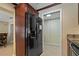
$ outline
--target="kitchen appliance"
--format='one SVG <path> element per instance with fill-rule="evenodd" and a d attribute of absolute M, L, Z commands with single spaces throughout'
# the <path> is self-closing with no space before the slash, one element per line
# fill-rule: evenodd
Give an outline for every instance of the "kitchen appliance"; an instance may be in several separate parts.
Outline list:
<path fill-rule="evenodd" d="M 74 56 L 79 56 L 79 42 L 77 41 L 73 42 L 72 42 L 70 46 L 71 48 L 71 55 Z"/>
<path fill-rule="evenodd" d="M 36 15 L 29 13 L 25 13 L 25 20 L 26 18 L 25 23 L 25 47 L 28 47 L 25 49 L 27 54 L 25 55 L 32 56 L 37 56 L 41 54 L 42 52 L 42 20 L 39 16 L 38 18 L 38 15 Z"/>

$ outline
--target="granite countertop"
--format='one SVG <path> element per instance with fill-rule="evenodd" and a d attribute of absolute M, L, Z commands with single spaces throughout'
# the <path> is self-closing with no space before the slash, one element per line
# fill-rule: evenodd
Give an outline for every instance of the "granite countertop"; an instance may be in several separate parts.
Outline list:
<path fill-rule="evenodd" d="M 70 30 L 67 34 L 67 37 L 68 41 L 72 42 L 77 45 L 79 45 L 79 25 L 71 29 Z"/>

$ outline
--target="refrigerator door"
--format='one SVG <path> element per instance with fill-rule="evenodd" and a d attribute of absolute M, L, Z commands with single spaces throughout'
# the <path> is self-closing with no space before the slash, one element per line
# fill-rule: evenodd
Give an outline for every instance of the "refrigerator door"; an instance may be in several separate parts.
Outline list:
<path fill-rule="evenodd" d="M 42 20 L 39 16 L 37 19 L 37 31 L 36 29 L 37 33 L 36 35 L 37 35 L 38 48 L 38 54 L 40 55 L 42 52 Z"/>
<path fill-rule="evenodd" d="M 31 13 L 28 13 L 28 15 L 26 17 L 28 18 L 26 19 L 27 21 L 26 21 L 26 24 L 27 24 L 26 28 L 28 29 L 27 29 L 25 34 L 26 35 L 26 46 L 28 46 L 28 48 L 26 48 L 27 51 L 26 52 L 28 52 L 28 54 L 27 54 L 28 56 L 37 56 L 41 54 L 41 51 L 42 51 L 42 39 L 41 39 L 42 38 L 41 33 L 40 33 L 41 31 L 39 30 L 39 25 L 40 23 L 37 21 L 39 19 L 38 16 L 33 15 Z M 41 40 L 41 41 L 40 41 Z"/>
<path fill-rule="evenodd" d="M 32 13 L 27 13 L 26 18 L 27 16 L 26 21 L 27 19 L 26 24 L 27 25 L 26 28 L 27 28 L 26 33 L 26 46 L 27 46 L 29 47 L 25 49 L 28 51 L 25 51 L 29 53 L 26 55 L 31 56 L 37 55 L 37 46 L 36 33 L 36 20 L 34 16 L 35 15 L 30 14 Z"/>

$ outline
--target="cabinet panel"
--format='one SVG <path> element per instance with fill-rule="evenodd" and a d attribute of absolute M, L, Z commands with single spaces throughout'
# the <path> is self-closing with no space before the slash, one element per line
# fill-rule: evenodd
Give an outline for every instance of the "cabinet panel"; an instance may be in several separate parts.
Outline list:
<path fill-rule="evenodd" d="M 20 4 L 16 6 L 16 15 L 15 26 L 15 30 L 16 34 L 15 32 L 16 38 L 16 55 L 19 56 L 24 56 L 25 54 L 25 34 L 24 36 L 25 30 L 24 32 L 25 28 L 24 25 L 25 27 L 25 13 L 24 15 L 25 11 L 25 5 L 24 4 Z"/>

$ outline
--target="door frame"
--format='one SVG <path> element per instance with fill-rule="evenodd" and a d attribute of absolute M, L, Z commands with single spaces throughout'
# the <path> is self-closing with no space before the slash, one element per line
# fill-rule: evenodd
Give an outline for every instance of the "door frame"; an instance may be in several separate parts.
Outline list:
<path fill-rule="evenodd" d="M 10 34 L 11 34 L 11 25 L 13 25 L 14 26 L 14 24 L 9 22 L 9 24 L 8 24 L 8 36 L 9 36 L 9 38 L 8 39 L 10 39 Z M 13 40 L 12 43 L 14 44 L 14 37 L 13 37 L 12 41 Z M 13 31 L 14 31 L 14 27 L 13 27 Z M 13 35 L 14 36 L 14 35 Z"/>
<path fill-rule="evenodd" d="M 44 17 L 43 16 L 46 14 L 55 12 L 60 11 L 60 40 L 61 38 L 60 42 L 62 43 L 60 45 L 61 49 L 60 47 L 61 53 L 61 57 L 63 54 L 63 47 L 62 49 L 63 45 L 63 34 L 62 36 L 63 32 L 63 28 L 62 30 L 63 24 L 62 26 L 63 20 L 63 16 L 62 18 L 63 13 L 62 12 L 62 8 L 60 9 L 58 9 L 51 11 L 46 12 L 42 14 L 42 17 L 43 21 L 42 19 L 43 23 L 42 21 L 43 27 L 44 25 Z M 44 26 L 43 28 L 43 33 L 42 31 L 43 38 L 42 36 L 43 42 L 43 48 L 44 50 Z"/>

